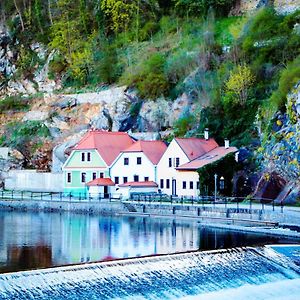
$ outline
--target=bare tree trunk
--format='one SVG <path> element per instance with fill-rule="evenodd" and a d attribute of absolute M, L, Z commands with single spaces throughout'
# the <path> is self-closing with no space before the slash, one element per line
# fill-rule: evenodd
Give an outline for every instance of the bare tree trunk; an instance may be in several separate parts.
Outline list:
<path fill-rule="evenodd" d="M 51 27 L 53 24 L 53 22 L 51 10 L 51 0 L 48 0 L 48 10 Z"/>
<path fill-rule="evenodd" d="M 14 0 L 14 4 L 18 14 L 19 15 L 22 29 L 23 32 L 25 29 L 23 20 L 22 15 L 17 5 L 16 0 Z"/>

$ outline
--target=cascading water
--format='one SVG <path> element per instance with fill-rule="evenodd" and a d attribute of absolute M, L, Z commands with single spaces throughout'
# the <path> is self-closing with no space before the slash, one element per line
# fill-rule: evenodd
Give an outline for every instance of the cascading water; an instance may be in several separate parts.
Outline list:
<path fill-rule="evenodd" d="M 217 300 L 224 294 L 224 300 L 227 292 L 231 296 L 234 290 L 241 297 L 240 293 L 248 291 L 250 298 L 246 296 L 242 299 L 259 299 L 251 297 L 257 288 L 267 291 L 275 291 L 274 286 L 281 287 L 280 292 L 284 291 L 281 286 L 291 284 L 294 288 L 294 293 L 300 293 L 300 268 L 288 256 L 283 255 L 269 247 L 261 248 L 240 248 L 228 250 L 189 253 L 130 259 L 113 262 L 96 263 L 81 265 L 4 274 L 0 274 L 0 299 L 118 299 L 174 299 L 178 298 L 205 299 L 205 295 L 215 296 Z"/>

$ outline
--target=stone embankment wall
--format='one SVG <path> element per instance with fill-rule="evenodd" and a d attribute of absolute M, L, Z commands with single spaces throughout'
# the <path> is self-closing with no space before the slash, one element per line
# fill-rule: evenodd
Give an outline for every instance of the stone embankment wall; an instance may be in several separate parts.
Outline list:
<path fill-rule="evenodd" d="M 40 173 L 33 170 L 11 170 L 6 174 L 5 179 L 5 188 L 10 190 L 29 191 L 52 192 L 63 192 L 63 173 Z"/>

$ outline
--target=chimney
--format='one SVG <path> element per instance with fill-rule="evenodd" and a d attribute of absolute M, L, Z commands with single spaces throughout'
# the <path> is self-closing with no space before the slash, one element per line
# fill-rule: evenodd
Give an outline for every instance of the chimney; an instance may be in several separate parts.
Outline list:
<path fill-rule="evenodd" d="M 205 128 L 204 132 L 204 136 L 205 140 L 208 140 L 209 138 L 209 129 L 207 128 Z"/>
<path fill-rule="evenodd" d="M 229 148 L 229 141 L 230 140 L 226 139 L 224 141 L 225 146 L 224 144 L 226 150 L 227 149 Z"/>

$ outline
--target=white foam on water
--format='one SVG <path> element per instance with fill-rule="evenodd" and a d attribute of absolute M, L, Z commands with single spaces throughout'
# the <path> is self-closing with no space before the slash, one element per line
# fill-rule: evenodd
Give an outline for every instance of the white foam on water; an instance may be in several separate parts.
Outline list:
<path fill-rule="evenodd" d="M 300 299 L 300 279 L 293 279 L 289 280 L 286 280 L 271 282 L 260 285 L 251 285 L 247 284 L 237 288 L 231 289 L 227 289 L 198 295 L 182 297 L 181 296 L 180 300 L 221 300 L 232 300 L 234 299 L 245 300 L 295 300 Z"/>
<path fill-rule="evenodd" d="M 115 262 L 96 263 L 39 270 L 19 272 L 6 274 L 0 274 L 0 298 L 9 299 L 17 298 L 22 299 L 72 299 L 80 295 L 80 299 L 100 299 L 154 299 L 176 299 L 191 294 L 206 294 L 217 290 L 232 289 L 237 292 L 240 286 L 250 286 L 262 285 L 275 281 L 280 282 L 286 279 L 293 280 L 299 278 L 299 273 L 295 271 L 297 267 L 289 260 L 269 247 L 259 249 L 247 248 L 189 253 L 142 258 L 129 259 Z"/>

